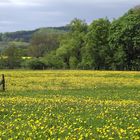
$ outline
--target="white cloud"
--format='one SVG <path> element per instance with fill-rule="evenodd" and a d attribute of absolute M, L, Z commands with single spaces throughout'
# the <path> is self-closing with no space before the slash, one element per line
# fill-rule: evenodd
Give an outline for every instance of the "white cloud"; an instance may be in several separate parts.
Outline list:
<path fill-rule="evenodd" d="M 137 3 L 140 1 L 138 0 L 1 0 L 0 2 L 0 6 L 16 6 L 23 7 L 21 6 L 25 7 L 28 6 L 26 7 L 33 6 L 43 6 L 54 5 L 69 4 L 80 4 L 78 5 L 84 4 L 101 5 L 99 4 L 103 5 L 105 5 L 103 4 L 108 5 L 106 4 L 111 5 L 128 3 L 132 4 L 133 3 Z"/>
<path fill-rule="evenodd" d="M 19 6 L 26 6 L 31 3 L 23 0 L 9 0 L 11 4 Z"/>
<path fill-rule="evenodd" d="M 44 26 L 62 26 L 70 22 L 73 18 L 77 17 L 78 18 L 84 19 L 89 23 L 93 20 L 99 18 L 106 17 L 106 15 L 109 19 L 116 18 L 122 15 L 129 9 L 140 3 L 140 0 L 0 0 L 0 32 L 7 31 L 32 29 Z"/>
<path fill-rule="evenodd" d="M 35 0 L 29 0 L 31 1 L 27 0 L 4 0 L 6 1 L 2 0 L 4 1 L 0 1 L 0 6 L 3 7 L 1 6 L 7 7 L 11 6 L 15 6 L 19 7 L 17 6 L 22 7 L 22 6 L 24 7 L 35 6 L 39 6 L 44 4 L 41 2 L 44 2 L 44 0 L 39 0 L 41 1 Z"/>

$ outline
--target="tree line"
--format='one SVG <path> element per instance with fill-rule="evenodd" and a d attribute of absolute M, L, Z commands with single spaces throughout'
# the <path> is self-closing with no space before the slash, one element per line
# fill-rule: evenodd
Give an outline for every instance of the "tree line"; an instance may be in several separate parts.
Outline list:
<path fill-rule="evenodd" d="M 14 62 L 16 65 L 19 64 L 19 67 L 26 67 L 34 69 L 82 69 L 105 70 L 140 70 L 140 7 L 136 7 L 131 9 L 121 17 L 110 22 L 107 18 L 102 18 L 95 20 L 89 25 L 83 20 L 79 19 L 74 19 L 67 27 L 68 30 L 65 32 L 57 32 L 49 34 L 43 30 L 35 33 L 32 37 L 30 44 L 27 49 L 29 51 L 25 55 L 32 57 L 29 59 L 21 60 L 21 54 L 17 52 L 18 48 L 10 47 L 6 50 L 5 51 L 5 56 L 7 56 L 7 60 L 1 57 L 0 61 L 5 60 L 5 61 L 12 60 L 19 62 Z M 13 48 L 15 49 L 15 55 L 12 59 L 10 53 Z M 11 49 L 10 52 L 8 49 Z M 12 67 L 15 68 L 15 66 Z"/>

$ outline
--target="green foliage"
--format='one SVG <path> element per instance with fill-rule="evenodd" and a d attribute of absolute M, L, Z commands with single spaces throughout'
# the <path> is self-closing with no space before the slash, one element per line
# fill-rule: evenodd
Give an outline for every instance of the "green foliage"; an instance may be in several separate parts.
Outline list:
<path fill-rule="evenodd" d="M 108 47 L 108 41 L 109 33 L 110 23 L 108 19 L 99 19 L 92 22 L 88 29 L 88 32 L 85 38 L 85 48 L 83 54 L 83 58 L 82 62 L 86 67 L 86 68 L 101 69 L 105 69 L 107 64 L 106 60 L 108 53 L 109 48 Z M 85 65 L 84 63 L 85 61 Z"/>
<path fill-rule="evenodd" d="M 65 66 L 64 62 L 63 62 L 61 57 L 57 56 L 55 51 L 52 51 L 52 52 L 44 57 L 44 60 L 47 66 L 52 69 L 60 69 L 64 67 L 65 67 Z"/>
<path fill-rule="evenodd" d="M 60 46 L 57 50 L 56 52 L 57 56 L 61 57 L 63 59 L 63 63 L 64 62 L 66 67 L 64 68 L 69 68 L 73 69 L 78 67 L 78 65 L 81 61 L 82 60 L 81 49 L 83 47 L 84 41 L 84 37 L 87 31 L 87 24 L 83 21 L 79 19 L 75 19 L 70 23 L 69 28 L 70 26 L 70 31 L 67 35 L 65 39 L 61 41 Z"/>
<path fill-rule="evenodd" d="M 69 60 L 69 64 L 71 69 L 77 69 L 78 60 L 77 59 L 75 56 L 71 56 Z"/>
<path fill-rule="evenodd" d="M 31 41 L 31 46 L 29 48 L 29 54 L 34 57 L 38 57 L 36 58 L 44 56 L 45 54 L 51 52 L 53 50 L 54 50 L 59 47 L 59 45 L 60 41 L 59 41 L 61 37 L 61 34 L 55 33 L 49 33 L 44 30 L 40 30 L 34 34 Z"/>
<path fill-rule="evenodd" d="M 2 60 L 6 63 L 3 65 L 7 66 L 5 67 L 11 69 L 18 68 L 19 68 L 22 60 L 21 58 L 20 51 L 18 50 L 19 49 L 14 46 L 12 44 L 11 46 L 7 48 L 4 52 L 4 55 L 7 57 Z"/>
<path fill-rule="evenodd" d="M 93 67 L 93 62 L 92 53 L 91 55 L 92 48 L 87 46 L 85 48 L 84 46 L 81 50 L 82 56 L 82 62 L 77 66 L 81 69 L 92 69 Z"/>
<path fill-rule="evenodd" d="M 0 56 L 0 69 L 4 69 L 7 68 L 7 60 L 2 56 Z"/>
<path fill-rule="evenodd" d="M 40 59 L 39 59 L 33 58 L 35 59 L 27 60 L 25 61 L 23 65 L 23 67 L 25 67 L 26 69 L 26 67 L 31 69 L 34 70 L 42 70 L 46 68 L 47 67 L 45 63 L 46 62 L 44 62 Z"/>
<path fill-rule="evenodd" d="M 121 70 L 125 69 L 132 70 L 139 70 L 140 68 L 137 63 L 139 63 L 140 55 L 140 14 L 139 9 L 131 9 L 122 17 L 117 20 L 113 21 L 110 32 L 110 45 L 111 47 L 114 51 L 114 61 L 117 69 L 121 69 Z"/>
<path fill-rule="evenodd" d="M 5 50 L 9 47 L 12 46 L 14 46 L 22 51 L 20 52 L 22 52 L 24 53 L 20 55 L 26 56 L 28 55 L 27 52 L 27 48 L 29 47 L 29 43 L 27 42 L 15 41 L 3 42 L 5 41 L 0 41 L 0 51 L 4 51 Z"/>
<path fill-rule="evenodd" d="M 20 41 L 29 42 L 32 35 L 35 31 L 36 30 L 32 31 L 20 31 L 8 33 L 7 31 L 7 33 L 3 33 L 2 36 L 2 41 L 6 41 L 4 42 L 10 41 L 14 41 L 12 40 L 16 41 Z"/>
<path fill-rule="evenodd" d="M 1 40 L 6 42 L 11 41 L 19 41 L 26 42 L 30 42 L 31 39 L 34 33 L 42 31 L 41 32 L 43 31 L 51 33 L 55 33 L 59 34 L 64 33 L 69 31 L 69 28 L 66 26 L 62 27 L 64 26 L 60 27 L 56 27 L 40 28 L 35 30 L 29 31 L 20 31 L 8 33 L 9 32 L 0 34 L 0 42 Z"/>
<path fill-rule="evenodd" d="M 93 69 L 97 70 L 101 69 L 105 69 L 110 70 L 108 69 L 116 70 L 114 69 L 121 70 L 139 70 L 140 68 L 140 15 L 139 8 L 134 8 L 136 9 L 132 9 L 127 13 L 123 16 L 117 20 L 114 20 L 111 24 L 110 22 L 107 18 L 103 19 L 94 20 L 89 26 L 83 21 L 79 19 L 74 19 L 69 25 L 70 31 L 60 42 L 60 46 L 56 49 L 56 53 L 53 56 L 52 62 L 60 59 L 62 63 L 61 68 L 69 69 Z"/>

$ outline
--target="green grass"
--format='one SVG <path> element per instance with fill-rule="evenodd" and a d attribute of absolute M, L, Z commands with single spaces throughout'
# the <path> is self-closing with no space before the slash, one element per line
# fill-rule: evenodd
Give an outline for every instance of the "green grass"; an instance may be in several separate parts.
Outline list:
<path fill-rule="evenodd" d="M 24 90 L 12 90 L 8 90 L 5 92 L 0 92 L 0 137 L 2 140 L 13 139 L 55 139 L 67 139 L 71 140 L 76 139 L 90 140 L 91 139 L 104 140 L 112 139 L 117 140 L 121 139 L 136 140 L 140 140 L 140 87 L 138 83 L 135 84 L 135 86 L 131 86 L 131 80 L 127 80 L 128 84 L 124 84 L 118 86 L 113 84 L 114 79 L 131 79 L 138 82 L 139 73 L 134 73 L 124 72 L 117 74 L 120 76 L 116 76 L 113 71 L 112 73 L 104 72 L 96 72 L 98 73 L 91 72 L 92 76 L 82 71 L 75 76 L 79 77 L 89 76 L 89 80 L 94 80 L 94 77 L 98 81 L 93 87 L 89 84 L 87 88 L 86 87 L 71 89 L 64 88 L 60 90 L 38 89 L 28 90 L 27 88 Z M 22 73 L 17 71 L 17 75 L 11 72 L 16 77 L 18 78 L 23 76 L 23 73 L 30 75 L 26 71 Z M 38 71 L 32 73 L 32 84 L 35 83 L 33 79 L 40 75 Z M 58 71 L 47 72 L 54 78 L 58 79 L 57 78 Z M 64 86 L 62 82 L 66 83 L 66 86 L 70 86 L 68 81 L 64 81 L 64 78 L 63 81 L 58 80 L 60 86 Z M 105 82 L 109 78 L 108 83 L 103 83 L 102 80 L 100 85 L 97 78 L 105 78 Z M 72 78 L 75 73 L 76 72 L 70 71 Z M 58 75 L 60 78 L 65 75 L 61 74 L 63 75 Z M 41 74 L 45 77 L 45 72 Z M 111 76 L 113 80 L 110 81 Z M 10 76 L 7 76 L 8 79 Z M 26 87 L 26 80 L 25 85 Z M 78 85 L 78 79 L 77 82 Z"/>

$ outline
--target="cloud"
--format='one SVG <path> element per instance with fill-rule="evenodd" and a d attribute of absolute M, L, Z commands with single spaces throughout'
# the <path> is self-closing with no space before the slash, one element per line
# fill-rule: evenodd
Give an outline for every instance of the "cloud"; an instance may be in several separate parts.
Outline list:
<path fill-rule="evenodd" d="M 45 3 L 41 3 L 37 0 L 33 0 L 29 1 L 30 0 L 26 1 L 28 0 L 3 0 L 1 1 L 0 2 L 0 6 L 9 7 L 9 6 L 12 7 L 10 6 L 15 7 L 25 7 L 38 6 L 42 5 Z M 40 1 L 45 2 L 43 0 Z"/>
<path fill-rule="evenodd" d="M 92 20 L 99 18 L 106 17 L 106 15 L 109 19 L 116 18 L 122 15 L 129 9 L 140 3 L 139 0 L 0 0 L 0 32 L 21 30 L 32 29 L 40 27 L 53 26 L 62 26 L 69 23 L 72 19 L 76 17 L 78 18 L 85 19 L 88 23 L 92 22 Z"/>

